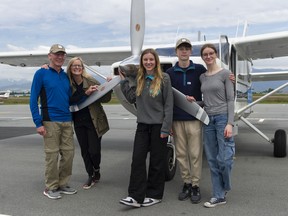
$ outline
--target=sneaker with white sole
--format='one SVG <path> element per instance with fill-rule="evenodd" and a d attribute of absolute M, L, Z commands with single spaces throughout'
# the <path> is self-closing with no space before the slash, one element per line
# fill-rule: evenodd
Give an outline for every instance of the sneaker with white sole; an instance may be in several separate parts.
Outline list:
<path fill-rule="evenodd" d="M 210 201 L 204 203 L 204 206 L 208 208 L 212 208 L 218 206 L 216 205 L 221 205 L 226 204 L 226 199 L 224 198 L 211 198 Z"/>
<path fill-rule="evenodd" d="M 119 201 L 120 203 L 128 206 L 137 207 L 137 208 L 141 207 L 141 204 L 136 201 L 136 200 L 131 197 L 127 196 L 129 197 L 124 198 Z"/>
<path fill-rule="evenodd" d="M 45 189 L 43 192 L 44 195 L 51 199 L 60 199 L 62 197 L 59 191 L 55 189 L 53 190 Z"/>
<path fill-rule="evenodd" d="M 89 176 L 87 181 L 86 182 L 83 186 L 83 189 L 90 189 L 94 184 L 95 186 L 95 181 L 93 181 L 93 177 L 91 176 Z"/>
<path fill-rule="evenodd" d="M 154 205 L 159 203 L 163 200 L 159 199 L 149 198 L 145 198 L 143 204 L 142 202 L 141 206 L 146 207 Z"/>
<path fill-rule="evenodd" d="M 58 190 L 60 193 L 61 194 L 66 194 L 70 195 L 78 193 L 77 192 L 77 190 L 73 188 L 72 188 L 69 186 L 62 186 L 58 188 Z"/>

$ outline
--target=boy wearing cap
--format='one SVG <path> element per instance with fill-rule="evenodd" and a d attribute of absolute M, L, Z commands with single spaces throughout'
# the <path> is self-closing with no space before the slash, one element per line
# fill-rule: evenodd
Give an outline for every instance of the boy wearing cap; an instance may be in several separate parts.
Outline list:
<path fill-rule="evenodd" d="M 69 109 L 69 99 L 71 95 L 71 90 L 69 80 L 67 75 L 62 68 L 66 57 L 66 52 L 64 47 L 58 43 L 51 46 L 48 56 L 50 61 L 49 65 L 49 69 L 40 68 L 34 75 L 31 88 L 30 104 L 30 108 L 33 119 L 36 126 L 37 133 L 43 136 L 46 167 L 45 168 L 45 184 L 46 188 L 43 193 L 46 196 L 51 199 L 57 199 L 61 198 L 61 194 L 76 194 L 76 190 L 68 186 L 68 182 L 72 173 L 72 165 L 74 154 L 74 147 L 72 121 L 72 116 Z M 38 100 L 40 97 L 41 113 L 38 106 Z"/>
<path fill-rule="evenodd" d="M 173 116 L 173 123 L 172 127 L 176 150 L 176 156 L 179 166 L 182 179 L 184 183 L 182 191 L 179 194 L 178 199 L 182 201 L 190 198 L 192 203 L 199 203 L 201 200 L 200 188 L 199 187 L 202 170 L 202 154 L 203 150 L 202 141 L 202 123 L 194 117 L 174 105 Z M 170 76 L 172 86 L 185 94 L 188 101 L 202 101 L 201 84 L 199 80 L 200 75 L 206 71 L 206 68 L 200 64 L 195 64 L 189 59 L 192 52 L 192 46 L 190 41 L 186 38 L 180 38 L 176 44 L 176 54 L 178 58 L 178 62 L 166 71 Z"/>

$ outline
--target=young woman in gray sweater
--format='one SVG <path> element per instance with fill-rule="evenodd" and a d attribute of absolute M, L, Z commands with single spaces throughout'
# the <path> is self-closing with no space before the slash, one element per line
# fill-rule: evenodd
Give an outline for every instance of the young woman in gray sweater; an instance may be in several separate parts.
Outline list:
<path fill-rule="evenodd" d="M 136 79 L 136 86 L 130 86 L 128 81 L 120 72 L 120 76 L 124 79 L 121 83 L 121 89 L 127 100 L 131 103 L 136 103 L 137 107 L 137 127 L 134 141 L 134 145 L 131 168 L 130 181 L 128 191 L 128 197 L 121 199 L 119 203 L 133 207 L 150 206 L 161 202 L 163 196 L 165 181 L 165 160 L 167 152 L 166 149 L 169 134 L 172 126 L 173 104 L 173 96 L 171 83 L 169 75 L 161 71 L 160 63 L 158 55 L 153 49 L 147 49 L 142 52 L 140 59 L 140 65 Z M 150 153 L 148 174 L 146 170 L 146 160 L 148 152 Z"/>

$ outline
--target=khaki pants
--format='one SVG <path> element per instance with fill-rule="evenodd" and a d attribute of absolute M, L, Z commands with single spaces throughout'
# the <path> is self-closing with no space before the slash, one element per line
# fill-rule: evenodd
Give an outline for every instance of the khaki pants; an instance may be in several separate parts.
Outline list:
<path fill-rule="evenodd" d="M 197 120 L 192 121 L 173 121 L 173 136 L 175 144 L 176 150 L 176 157 L 179 164 L 180 171 L 182 179 L 186 183 L 192 183 L 192 186 L 196 185 L 199 186 L 202 172 L 202 157 L 203 153 L 202 136 L 202 123 Z"/>
<path fill-rule="evenodd" d="M 44 137 L 44 148 L 46 165 L 45 174 L 45 182 L 46 188 L 50 190 L 57 189 L 58 187 L 67 185 L 71 175 L 72 175 L 72 166 L 74 155 L 74 148 L 75 148 L 74 144 L 73 133 L 72 122 L 49 122 L 42 122 L 47 132 L 47 133 Z"/>

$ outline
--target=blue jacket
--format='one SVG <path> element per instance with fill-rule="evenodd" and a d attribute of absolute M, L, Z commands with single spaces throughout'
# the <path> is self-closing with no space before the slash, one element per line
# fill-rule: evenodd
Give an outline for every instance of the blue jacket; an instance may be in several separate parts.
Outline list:
<path fill-rule="evenodd" d="M 59 73 L 52 68 L 46 69 L 42 68 L 37 70 L 33 78 L 31 89 L 30 102 L 30 108 L 33 120 L 37 128 L 43 125 L 42 122 L 44 121 L 63 122 L 72 121 L 72 116 L 69 109 L 69 99 L 71 95 L 70 83 L 67 75 L 62 68 Z M 40 96 L 41 113 L 39 112 L 38 101 Z"/>
<path fill-rule="evenodd" d="M 194 64 L 191 60 L 188 68 L 183 68 L 179 67 L 178 62 L 172 67 L 167 70 L 166 73 L 168 73 L 170 77 L 172 86 L 181 92 L 186 95 L 193 96 L 196 100 L 197 101 L 202 101 L 201 84 L 199 78 L 201 74 L 207 71 L 205 67 L 203 65 L 199 64 Z M 178 107 L 174 106 L 173 115 L 173 120 L 180 121 L 196 120 L 196 118 L 192 116 Z"/>

